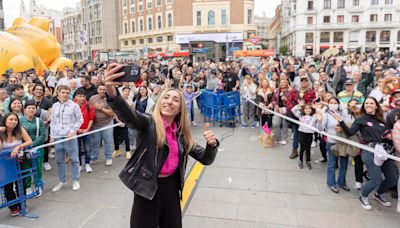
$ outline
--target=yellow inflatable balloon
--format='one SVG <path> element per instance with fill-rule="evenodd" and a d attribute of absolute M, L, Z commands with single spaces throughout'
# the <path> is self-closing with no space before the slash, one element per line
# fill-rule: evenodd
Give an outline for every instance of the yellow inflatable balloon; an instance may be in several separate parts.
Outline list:
<path fill-rule="evenodd" d="M 64 68 L 65 66 L 72 67 L 72 61 L 68 59 L 61 57 L 61 47 L 54 35 L 49 32 L 48 31 L 51 22 L 45 18 L 34 18 L 29 21 L 23 18 L 18 18 L 14 20 L 12 27 L 6 29 L 6 32 L 0 32 L 0 50 L 2 50 L 2 54 L 0 56 L 0 74 L 11 68 L 13 72 L 21 72 L 33 68 L 41 75 L 46 68 L 49 68 L 53 71 Z"/>

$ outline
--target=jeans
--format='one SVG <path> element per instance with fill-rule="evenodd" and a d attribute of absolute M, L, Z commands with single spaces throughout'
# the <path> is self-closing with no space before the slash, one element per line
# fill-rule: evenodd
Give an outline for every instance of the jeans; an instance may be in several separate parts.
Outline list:
<path fill-rule="evenodd" d="M 72 177 L 73 181 L 78 181 L 80 173 L 79 172 L 79 156 L 78 141 L 77 139 L 73 139 L 62 143 L 59 143 L 55 145 L 55 150 L 56 160 L 58 167 L 58 173 L 59 179 L 60 181 L 65 183 L 66 181 L 66 164 L 65 160 L 67 153 L 69 156 L 71 161 L 72 167 Z M 55 141 L 59 141 L 64 138 L 59 138 Z"/>
<path fill-rule="evenodd" d="M 393 160 L 389 159 L 384 162 L 382 166 L 378 166 L 374 164 L 374 154 L 367 151 L 363 151 L 361 155 L 362 160 L 366 166 L 370 180 L 365 183 L 362 189 L 362 196 L 367 197 L 372 191 L 378 187 L 377 194 L 383 194 L 391 188 L 395 186 L 398 180 L 398 173 L 395 165 Z M 383 181 L 382 177 L 382 173 L 384 174 L 385 178 Z"/>
<path fill-rule="evenodd" d="M 104 142 L 104 146 L 105 156 L 106 160 L 112 159 L 112 154 L 114 145 L 113 138 L 113 128 L 109 128 L 109 129 L 104 130 L 93 134 L 92 149 L 91 159 L 94 160 L 98 160 L 99 150 L 100 150 L 100 146 L 102 139 Z M 105 126 L 99 127 L 97 127 L 93 126 L 93 130 L 94 130 L 105 127 Z M 106 126 L 110 126 L 108 125 L 110 124 L 106 125 Z"/>
<path fill-rule="evenodd" d="M 92 135 L 88 135 L 86 136 L 85 136 L 78 138 L 78 143 L 80 152 L 79 155 L 79 162 L 81 166 L 82 164 L 82 160 L 81 158 L 83 154 L 85 157 L 85 164 L 90 164 L 91 158 L 91 153 L 92 139 Z M 84 150 L 82 151 L 81 149 L 83 148 Z"/>
<path fill-rule="evenodd" d="M 348 157 L 341 156 L 337 157 L 333 154 L 332 149 L 333 144 L 331 143 L 327 143 L 326 150 L 328 155 L 327 174 L 327 186 L 332 187 L 337 185 L 342 187 L 343 186 L 347 186 L 346 181 L 346 175 L 348 163 Z M 339 174 L 338 179 L 336 184 L 336 164 L 339 159 Z"/>
<path fill-rule="evenodd" d="M 243 118 L 242 123 L 245 125 L 254 124 L 255 122 L 255 105 L 251 103 L 246 100 L 244 100 L 243 103 Z"/>
<path fill-rule="evenodd" d="M 296 124 L 292 124 L 293 142 L 292 140 L 292 149 L 297 150 L 299 146 L 299 133 L 298 128 L 300 127 Z"/>
<path fill-rule="evenodd" d="M 287 121 L 284 119 L 276 115 L 275 114 L 272 121 L 273 123 L 273 128 L 276 141 L 278 142 L 282 140 L 286 140 L 286 139 L 288 135 L 288 128 Z"/>

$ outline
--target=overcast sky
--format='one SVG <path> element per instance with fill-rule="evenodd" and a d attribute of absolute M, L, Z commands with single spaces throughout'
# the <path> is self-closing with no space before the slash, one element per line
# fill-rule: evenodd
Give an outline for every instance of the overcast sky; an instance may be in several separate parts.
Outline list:
<path fill-rule="evenodd" d="M 4 0 L 3 3 L 5 19 L 5 24 L 8 28 L 12 23 L 13 20 L 19 16 L 19 13 L 21 0 Z M 264 11 L 269 18 L 274 16 L 276 6 L 280 3 L 281 0 L 255 0 L 255 14 L 261 16 Z M 47 8 L 51 8 L 56 9 L 61 11 L 65 7 L 74 7 L 79 0 L 36 0 L 38 5 L 43 5 L 47 7 Z M 24 0 L 26 8 L 30 7 L 29 6 L 29 0 Z"/>

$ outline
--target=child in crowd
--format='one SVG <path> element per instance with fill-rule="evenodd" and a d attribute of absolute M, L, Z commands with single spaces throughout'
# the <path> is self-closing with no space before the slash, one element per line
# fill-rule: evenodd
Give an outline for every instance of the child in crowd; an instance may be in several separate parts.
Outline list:
<path fill-rule="evenodd" d="M 183 93 L 184 98 L 185 96 L 185 101 L 188 112 L 189 112 L 190 120 L 193 126 L 197 126 L 197 124 L 198 123 L 194 122 L 194 116 L 193 101 L 194 97 L 198 94 L 198 92 L 194 92 L 193 84 L 189 83 L 184 85 L 185 89 Z"/>
<path fill-rule="evenodd" d="M 300 153 L 299 160 L 299 168 L 302 169 L 304 165 L 303 162 L 304 151 L 306 154 L 306 162 L 307 168 L 311 170 L 312 168 L 310 160 L 311 150 L 311 146 L 313 138 L 314 131 L 307 127 L 300 125 L 299 130 Z M 297 105 L 292 108 L 292 113 L 298 118 L 300 122 L 309 126 L 314 127 L 316 126 L 316 120 L 315 111 L 311 104 L 304 104 L 303 100 Z"/>

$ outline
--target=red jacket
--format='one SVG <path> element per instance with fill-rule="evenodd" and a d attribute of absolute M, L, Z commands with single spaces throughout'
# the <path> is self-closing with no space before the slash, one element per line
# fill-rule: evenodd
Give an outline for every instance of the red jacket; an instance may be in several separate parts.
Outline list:
<path fill-rule="evenodd" d="M 95 115 L 95 111 L 92 105 L 90 105 L 86 100 L 81 107 L 80 105 L 81 112 L 83 116 L 84 121 L 81 126 L 80 129 L 85 129 L 87 128 L 89 123 L 91 120 L 94 121 Z M 76 99 L 75 102 L 76 104 Z"/>

